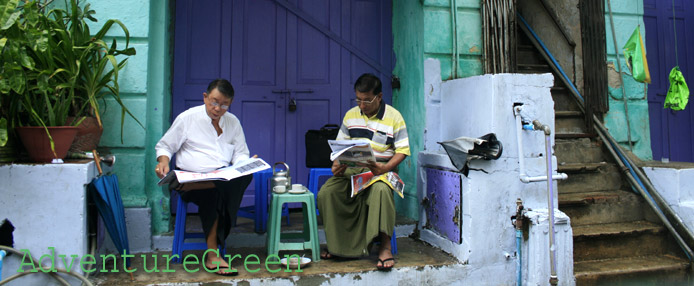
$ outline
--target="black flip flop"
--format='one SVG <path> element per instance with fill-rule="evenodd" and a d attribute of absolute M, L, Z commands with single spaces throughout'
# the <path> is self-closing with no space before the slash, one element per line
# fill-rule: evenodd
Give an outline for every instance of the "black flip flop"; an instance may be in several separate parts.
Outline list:
<path fill-rule="evenodd" d="M 383 260 L 379 259 L 378 260 L 381 264 L 381 266 L 376 266 L 378 271 L 390 271 L 394 267 L 394 263 L 392 266 L 385 266 L 385 262 L 390 261 L 396 262 L 394 258 L 388 258 Z"/>
<path fill-rule="evenodd" d="M 230 271 L 224 271 L 227 270 L 232 269 L 232 268 L 228 266 L 224 267 L 220 266 L 218 269 L 218 271 L 212 272 L 211 273 L 222 276 L 235 276 L 239 275 L 239 271 L 237 270 L 232 272 Z M 214 268 L 210 268 L 205 265 L 205 267 L 209 269 L 213 269 Z M 221 270 L 221 274 L 220 272 Z"/>

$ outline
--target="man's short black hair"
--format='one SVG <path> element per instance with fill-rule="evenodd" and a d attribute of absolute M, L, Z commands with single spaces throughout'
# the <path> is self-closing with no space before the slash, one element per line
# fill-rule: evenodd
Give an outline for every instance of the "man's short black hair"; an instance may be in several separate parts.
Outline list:
<path fill-rule="evenodd" d="M 379 78 L 373 74 L 369 73 L 365 73 L 360 76 L 356 81 L 354 85 L 354 90 L 359 92 L 366 93 L 372 92 L 375 96 L 382 92 L 382 84 Z"/>
<path fill-rule="evenodd" d="M 224 96 L 233 100 L 234 96 L 234 90 L 232 85 L 228 80 L 219 78 L 221 79 L 216 79 L 211 82 L 210 83 L 207 88 L 207 94 L 210 94 L 215 88 Z"/>

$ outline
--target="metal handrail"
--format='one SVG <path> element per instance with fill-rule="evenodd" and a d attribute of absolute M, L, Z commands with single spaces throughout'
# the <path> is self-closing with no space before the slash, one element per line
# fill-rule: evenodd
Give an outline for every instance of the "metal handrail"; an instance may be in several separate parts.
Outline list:
<path fill-rule="evenodd" d="M 633 162 L 625 153 L 623 149 L 609 133 L 598 117 L 593 115 L 593 124 L 601 139 L 610 144 L 605 144 L 627 178 L 632 187 L 646 200 L 648 204 L 665 225 L 687 256 L 690 262 L 694 262 L 694 254 L 691 245 L 694 245 L 694 235 L 687 227 L 679 216 L 670 207 L 650 182 L 646 176 Z M 527 33 L 533 43 L 542 47 L 538 49 L 545 58 L 549 58 L 548 63 L 555 71 L 558 70 L 563 82 L 570 86 L 569 90 L 576 100 L 582 110 L 584 102 L 581 95 L 563 71 L 554 58 L 520 14 L 517 14 L 523 25 L 522 30 Z M 674 225 L 669 221 L 674 219 Z"/>

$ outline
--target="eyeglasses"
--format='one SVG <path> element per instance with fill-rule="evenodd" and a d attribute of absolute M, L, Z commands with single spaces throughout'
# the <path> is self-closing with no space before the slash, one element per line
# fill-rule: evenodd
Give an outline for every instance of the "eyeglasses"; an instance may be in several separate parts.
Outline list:
<path fill-rule="evenodd" d="M 229 107 L 229 105 L 220 105 L 219 103 L 212 101 L 210 101 L 210 104 L 214 107 L 218 107 L 222 109 L 223 110 L 227 110 Z"/>
<path fill-rule="evenodd" d="M 377 98 L 379 97 L 377 96 L 375 97 L 371 100 L 369 101 L 357 99 L 354 99 L 354 102 L 358 105 L 363 103 L 368 105 L 369 104 L 373 103 L 376 99 Z"/>

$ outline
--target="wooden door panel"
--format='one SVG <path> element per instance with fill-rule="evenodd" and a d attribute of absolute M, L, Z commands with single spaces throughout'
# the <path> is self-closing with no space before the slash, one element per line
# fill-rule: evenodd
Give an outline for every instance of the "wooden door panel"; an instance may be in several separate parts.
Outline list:
<path fill-rule="evenodd" d="M 694 162 L 694 140 L 692 136 L 694 132 L 694 115 L 691 111 L 691 103 L 682 111 L 673 111 L 663 107 L 669 85 L 668 77 L 671 70 L 678 63 L 686 81 L 691 82 L 692 77 L 690 73 L 694 70 L 694 61 L 692 53 L 694 46 L 694 31 L 692 27 L 694 19 L 694 2 L 679 0 L 674 2 L 675 19 L 673 19 L 672 1 L 663 1 L 645 0 L 644 5 L 644 20 L 646 31 L 645 37 L 648 61 L 652 79 L 652 83 L 648 87 L 649 118 L 651 134 L 651 145 L 653 153 L 653 159 L 669 158 L 670 161 L 677 161 Z M 677 40 L 676 46 L 673 24 L 676 24 Z"/>

